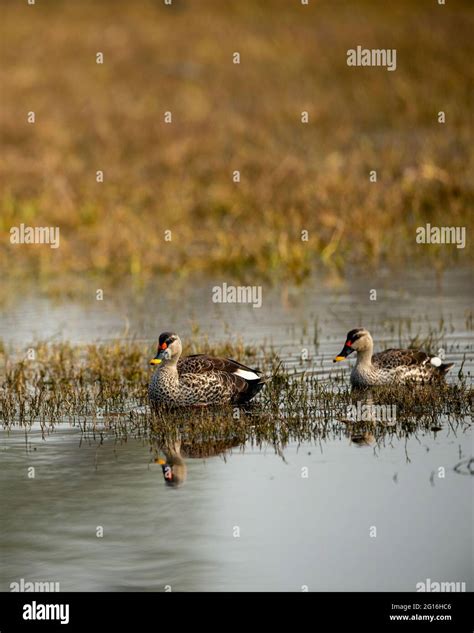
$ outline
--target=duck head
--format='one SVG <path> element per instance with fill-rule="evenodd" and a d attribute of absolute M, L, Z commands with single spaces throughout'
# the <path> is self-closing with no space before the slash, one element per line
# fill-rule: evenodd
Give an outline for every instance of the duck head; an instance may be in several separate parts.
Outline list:
<path fill-rule="evenodd" d="M 365 352 L 371 350 L 373 347 L 373 341 L 369 332 L 364 328 L 357 328 L 348 332 L 344 346 L 341 352 L 333 360 L 333 362 L 341 361 L 348 357 L 353 352 Z"/>
<path fill-rule="evenodd" d="M 177 488 L 185 484 L 187 476 L 187 467 L 184 460 L 180 456 L 167 455 L 166 460 L 161 458 L 155 459 L 155 463 L 161 465 L 165 486 Z"/>
<path fill-rule="evenodd" d="M 158 346 L 156 355 L 150 362 L 151 365 L 159 365 L 165 362 L 171 362 L 176 363 L 182 352 L 182 345 L 179 336 L 172 332 L 165 332 L 160 334 Z"/>

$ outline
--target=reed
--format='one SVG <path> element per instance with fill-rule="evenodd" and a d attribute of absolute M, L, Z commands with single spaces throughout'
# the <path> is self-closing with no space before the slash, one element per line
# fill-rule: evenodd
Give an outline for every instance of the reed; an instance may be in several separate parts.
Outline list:
<path fill-rule="evenodd" d="M 228 407 L 212 409 L 161 410 L 153 414 L 147 404 L 147 387 L 151 370 L 148 363 L 152 349 L 148 344 L 134 341 L 76 346 L 66 343 L 37 343 L 35 360 L 26 360 L 12 354 L 3 353 L 0 375 L 0 419 L 5 431 L 21 428 L 27 430 L 38 424 L 46 435 L 60 424 L 68 423 L 80 427 L 84 433 L 95 435 L 114 433 L 123 439 L 130 434 L 157 437 L 169 443 L 178 437 L 194 444 L 225 441 L 285 444 L 292 440 L 302 441 L 325 437 L 329 434 L 361 433 L 370 432 L 376 438 L 405 433 L 415 433 L 421 429 L 436 430 L 447 424 L 465 427 L 469 424 L 473 392 L 465 375 L 454 384 L 415 388 L 387 387 L 361 392 L 351 391 L 346 373 L 324 378 L 314 370 L 319 361 L 307 365 L 303 372 L 288 369 L 272 347 L 243 347 L 242 343 L 211 345 L 198 334 L 196 340 L 191 337 L 186 352 L 195 351 L 199 337 L 200 350 L 210 354 L 233 356 L 262 368 L 272 379 L 253 403 L 244 407 Z M 347 413 L 358 403 L 396 407 L 396 419 L 393 424 L 371 419 L 355 421 Z"/>

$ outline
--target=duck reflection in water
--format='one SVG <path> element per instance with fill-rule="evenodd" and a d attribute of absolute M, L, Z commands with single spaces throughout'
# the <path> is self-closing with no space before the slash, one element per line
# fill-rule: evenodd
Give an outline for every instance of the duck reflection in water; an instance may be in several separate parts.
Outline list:
<path fill-rule="evenodd" d="M 373 447 L 377 444 L 375 436 L 370 432 L 363 432 L 361 433 L 351 433 L 350 436 L 351 443 L 359 447 Z"/>
<path fill-rule="evenodd" d="M 181 441 L 179 440 L 171 444 L 162 451 L 165 457 L 166 458 L 158 457 L 154 459 L 155 463 L 161 465 L 164 481 L 167 486 L 174 487 L 180 487 L 185 483 L 187 476 L 187 466 L 181 454 Z"/>
<path fill-rule="evenodd" d="M 352 388 L 352 403 L 347 410 L 347 419 L 343 421 L 348 425 L 348 435 L 352 444 L 358 447 L 367 447 L 374 448 L 377 444 L 375 430 L 378 425 L 386 427 L 392 426 L 396 424 L 396 407 L 391 403 L 378 403 L 372 390 Z M 365 427 L 361 429 L 361 424 Z"/>
<path fill-rule="evenodd" d="M 243 443 L 241 439 L 233 437 L 232 438 L 203 442 L 184 442 L 180 439 L 173 442 L 163 448 L 161 452 L 164 454 L 164 458 L 160 457 L 155 458 L 154 463 L 161 465 L 163 478 L 166 485 L 175 488 L 183 486 L 187 478 L 187 468 L 186 459 L 203 459 L 225 454 L 233 448 L 239 446 Z"/>

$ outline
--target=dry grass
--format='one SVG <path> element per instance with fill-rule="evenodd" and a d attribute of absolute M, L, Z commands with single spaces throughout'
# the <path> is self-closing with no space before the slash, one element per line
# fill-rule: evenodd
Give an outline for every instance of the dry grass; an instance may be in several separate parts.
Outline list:
<path fill-rule="evenodd" d="M 26 2 L 8 2 L 2 8 L 3 67 L 1 120 L 3 139 L 0 167 L 5 186 L 1 197 L 0 264 L 11 272 L 50 276 L 57 272 L 150 275 L 157 272 L 222 272 L 240 278 L 255 276 L 301 281 L 317 266 L 341 269 L 352 264 L 401 263 L 408 256 L 442 267 L 455 261 L 465 262 L 468 254 L 452 246 L 420 246 L 415 243 L 415 227 L 426 224 L 470 226 L 468 211 L 473 202 L 472 175 L 471 91 L 473 48 L 473 10 L 470 1 L 452 0 L 441 8 L 433 0 L 381 2 L 314 1 L 306 8 L 295 0 L 175 0 L 170 9 L 155 0 L 96 2 L 89 0 L 43 0 L 30 8 Z M 359 45 L 397 49 L 397 70 L 346 67 L 346 50 Z M 20 224 L 61 227 L 61 248 L 9 245 L 9 229 Z M 378 184 L 369 184 L 368 170 L 378 170 Z M 105 183 L 97 185 L 94 174 L 100 169 L 105 171 Z M 26 112 L 36 111 L 36 125 L 26 124 Z M 439 109 L 448 113 L 445 126 L 436 122 Z M 232 183 L 232 170 L 241 170 L 242 183 Z M 104 66 L 94 63 L 97 50 L 105 53 Z M 241 65 L 230 63 L 233 51 L 241 52 Z M 163 123 L 163 112 L 173 112 L 173 124 Z M 310 124 L 299 122 L 302 110 L 309 111 Z M 300 241 L 302 230 L 309 230 L 309 242 Z M 164 231 L 172 230 L 172 242 L 164 241 Z"/>

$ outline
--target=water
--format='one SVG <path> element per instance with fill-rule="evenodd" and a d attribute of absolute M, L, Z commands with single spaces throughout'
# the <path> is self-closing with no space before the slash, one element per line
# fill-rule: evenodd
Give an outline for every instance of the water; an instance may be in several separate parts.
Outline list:
<path fill-rule="evenodd" d="M 0 435 L 1 460 L 2 538 L 0 590 L 10 590 L 10 583 L 21 579 L 59 582 L 62 590 L 218 591 L 237 590 L 331 590 L 414 591 L 418 581 L 465 581 L 467 590 L 472 590 L 472 479 L 466 464 L 473 451 L 471 427 L 441 417 L 438 430 L 421 429 L 402 437 L 353 439 L 343 426 L 316 443 L 290 443 L 277 452 L 271 444 L 220 446 L 220 454 L 187 454 L 185 446 L 168 447 L 168 457 L 178 463 L 182 486 L 165 486 L 161 465 L 153 461 L 164 449 L 143 438 L 119 439 L 111 430 L 97 437 L 63 423 L 45 436 L 35 426 L 28 434 L 16 428 Z M 101 303 L 95 300 L 54 304 L 29 292 L 6 309 L 1 321 L 0 336 L 5 344 L 25 348 L 36 338 L 94 341 L 134 335 L 151 342 L 161 330 L 174 327 L 185 339 L 193 321 L 214 341 L 239 336 L 250 343 L 271 342 L 287 364 L 300 370 L 301 348 L 308 348 L 312 367 L 325 379 L 342 368 L 331 363 L 350 328 L 363 325 L 372 331 L 378 348 L 399 344 L 400 323 L 405 344 L 409 333 L 427 335 L 429 328 L 444 330 L 439 342 L 447 356 L 471 376 L 473 364 L 469 273 L 457 272 L 447 276 L 440 288 L 431 274 L 351 280 L 337 290 L 321 282 L 282 293 L 265 289 L 263 308 L 211 304 L 209 297 L 212 284 L 182 288 L 178 297 L 169 291 L 169 282 L 158 283 L 140 296 L 121 291 Z M 377 302 L 368 301 L 369 289 L 377 288 Z M 30 466 L 35 468 L 35 479 L 27 477 Z M 104 537 L 96 537 L 100 525 Z"/>

